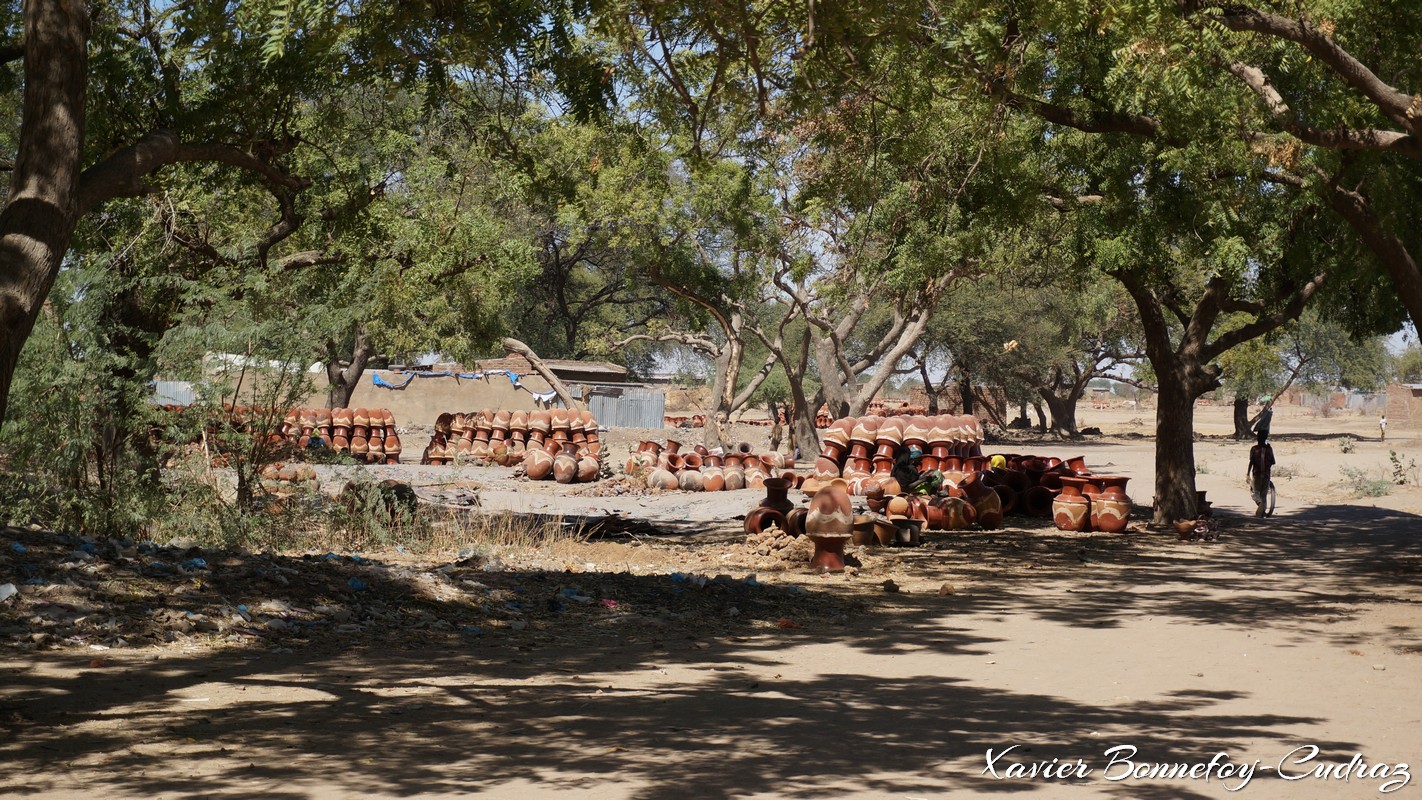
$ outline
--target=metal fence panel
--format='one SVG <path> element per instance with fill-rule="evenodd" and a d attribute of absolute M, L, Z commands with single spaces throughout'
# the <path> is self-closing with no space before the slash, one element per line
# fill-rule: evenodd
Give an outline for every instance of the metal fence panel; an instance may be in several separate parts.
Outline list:
<path fill-rule="evenodd" d="M 662 428 L 664 420 L 665 397 L 662 390 L 630 386 L 626 387 L 596 387 L 589 390 L 588 407 L 600 425 L 610 428 Z"/>
<path fill-rule="evenodd" d="M 191 406 L 196 402 L 195 390 L 190 382 L 180 381 L 153 381 L 154 393 L 150 402 L 161 405 Z"/>

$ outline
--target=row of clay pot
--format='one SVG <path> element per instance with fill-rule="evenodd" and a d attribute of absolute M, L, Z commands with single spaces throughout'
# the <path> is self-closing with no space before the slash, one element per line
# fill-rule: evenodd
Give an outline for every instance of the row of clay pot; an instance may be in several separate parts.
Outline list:
<path fill-rule="evenodd" d="M 548 438 L 542 447 L 536 447 L 530 442 L 522 457 L 525 473 L 531 480 L 555 480 L 559 483 L 591 482 L 597 480 L 602 464 L 600 456 L 586 444 L 580 445 L 571 441 L 558 441 Z"/>
<path fill-rule="evenodd" d="M 318 438 L 334 450 L 374 464 L 398 464 L 402 448 L 394 417 L 388 408 L 370 409 L 360 407 L 353 409 L 298 408 L 287 412 L 279 432 L 285 439 L 303 450 L 309 447 L 312 439 Z"/>
<path fill-rule="evenodd" d="M 563 442 L 572 442 L 580 448 L 586 447 L 594 456 L 600 454 L 599 427 L 591 412 L 567 409 L 496 411 L 487 408 L 478 412 L 462 413 L 445 412 L 435 420 L 435 432 L 421 462 L 438 465 L 453 463 L 457 460 L 490 463 L 506 466 L 518 463 L 527 451 L 547 448 L 554 443 L 549 452 L 556 456 Z"/>
<path fill-rule="evenodd" d="M 691 452 L 681 453 L 681 443 L 668 439 L 665 445 L 652 441 L 643 441 L 629 457 L 623 468 L 630 478 L 644 481 L 648 487 L 662 490 L 717 491 L 761 488 L 769 477 L 782 477 L 797 487 L 804 479 L 793 472 L 793 459 L 777 452 L 754 454 L 749 444 L 744 442 L 724 453 L 719 449 L 709 450 L 702 445 L 696 445 Z"/>
<path fill-rule="evenodd" d="M 915 415 L 894 417 L 869 416 L 836 420 L 822 435 L 822 448 L 814 468 L 814 477 L 821 480 L 865 478 L 873 476 L 887 478 L 892 474 L 895 458 L 902 448 L 916 448 L 923 453 L 920 469 L 945 469 L 951 459 L 955 469 L 961 469 L 963 460 L 981 456 L 982 430 L 980 422 L 970 415 L 950 415 L 922 416 Z"/>

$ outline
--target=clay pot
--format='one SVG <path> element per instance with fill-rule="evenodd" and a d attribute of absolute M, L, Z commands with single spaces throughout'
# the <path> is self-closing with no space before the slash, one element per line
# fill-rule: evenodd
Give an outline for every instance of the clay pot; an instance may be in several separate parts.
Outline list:
<path fill-rule="evenodd" d="M 893 472 L 894 462 L 892 456 L 875 456 L 872 461 L 873 465 L 872 475 L 882 477 L 891 476 Z"/>
<path fill-rule="evenodd" d="M 577 447 L 570 441 L 565 442 L 560 453 L 554 457 L 553 466 L 554 479 L 559 483 L 565 484 L 572 483 L 577 475 L 578 468 Z"/>
<path fill-rule="evenodd" d="M 877 544 L 881 546 L 891 546 L 895 540 L 897 529 L 893 521 L 887 517 L 880 515 L 875 515 L 873 526 L 873 533 Z"/>
<path fill-rule="evenodd" d="M 1087 531 L 1090 526 L 1091 501 L 1081 493 L 1086 480 L 1076 476 L 1067 476 L 1062 479 L 1063 489 L 1053 502 L 1052 507 L 1054 523 L 1058 529 L 1069 531 Z"/>
<path fill-rule="evenodd" d="M 896 531 L 895 545 L 901 547 L 918 547 L 921 543 L 921 534 L 923 521 L 915 518 L 907 518 L 894 520 Z"/>
<path fill-rule="evenodd" d="M 942 500 L 940 507 L 942 515 L 942 530 L 962 530 L 968 527 L 975 518 L 975 510 L 967 501 L 961 498 L 949 497 Z"/>
<path fill-rule="evenodd" d="M 782 515 L 787 514 L 795 507 L 794 503 L 788 499 L 789 482 L 781 478 L 763 478 L 763 485 L 766 491 L 766 497 L 760 502 L 761 506 L 778 510 Z"/>
<path fill-rule="evenodd" d="M 684 468 L 684 461 L 682 456 L 676 453 L 669 453 L 664 450 L 659 457 L 659 462 L 662 467 L 673 472 L 677 472 Z"/>
<path fill-rule="evenodd" d="M 701 470 L 703 481 L 703 490 L 709 492 L 715 492 L 722 491 L 725 487 L 725 480 L 723 472 L 719 467 L 706 467 Z"/>
<path fill-rule="evenodd" d="M 359 407 L 353 410 L 353 425 L 358 426 L 364 426 L 368 427 L 370 424 L 370 417 L 368 409 L 363 407 Z M 314 426 L 314 418 L 312 421 Z M 305 424 L 305 419 L 302 423 Z"/>
<path fill-rule="evenodd" d="M 704 487 L 704 481 L 702 473 L 698 470 L 688 469 L 684 469 L 678 474 L 679 488 L 685 491 L 702 491 Z"/>
<path fill-rule="evenodd" d="M 994 490 L 986 490 L 980 497 L 973 500 L 977 522 L 983 529 L 994 529 L 1000 527 L 1003 521 L 1003 514 L 999 495 Z"/>
<path fill-rule="evenodd" d="M 662 446 L 657 442 L 648 440 L 644 440 L 638 445 L 637 452 L 649 452 L 655 455 L 661 452 Z"/>
<path fill-rule="evenodd" d="M 681 455 L 683 469 L 690 470 L 699 470 L 703 464 L 703 457 L 694 452 Z"/>
<path fill-rule="evenodd" d="M 786 530 L 788 525 L 785 514 L 777 510 L 761 506 L 753 509 L 746 516 L 744 525 L 745 531 L 749 534 L 759 534 L 771 525 L 775 525 L 782 530 Z"/>
<path fill-rule="evenodd" d="M 851 538 L 852 545 L 861 546 L 869 546 L 875 542 L 873 531 L 873 518 L 867 514 L 854 516 Z"/>
<path fill-rule="evenodd" d="M 531 480 L 544 480 L 550 477 L 553 471 L 554 459 L 545 451 L 541 449 L 526 450 L 523 462 L 527 476 Z"/>
<path fill-rule="evenodd" d="M 669 454 L 675 454 L 679 452 L 681 445 L 681 443 L 674 440 L 668 439 L 663 447 L 661 452 Z"/>
<path fill-rule="evenodd" d="M 907 517 L 910 513 L 912 504 L 907 496 L 901 495 L 895 495 L 888 499 L 886 505 L 886 511 L 891 518 L 898 517 Z"/>
<path fill-rule="evenodd" d="M 666 491 L 677 489 L 679 486 L 679 481 L 676 475 L 666 469 L 658 468 L 651 471 L 647 479 L 648 488 L 659 489 Z"/>
<path fill-rule="evenodd" d="M 838 463 L 821 455 L 816 461 L 813 475 L 824 480 L 840 477 L 841 473 L 840 467 Z"/>
<path fill-rule="evenodd" d="M 743 456 L 749 456 L 753 454 L 753 449 L 750 443 L 745 441 L 742 441 L 735 445 L 734 451 Z"/>
<path fill-rule="evenodd" d="M 594 456 L 585 454 L 578 459 L 576 477 L 577 482 L 590 482 L 596 480 L 601 467 L 600 461 Z"/>
<path fill-rule="evenodd" d="M 528 414 L 528 425 L 531 434 L 535 432 L 540 433 L 539 441 L 546 437 L 551 429 L 551 415 L 549 411 L 545 410 L 536 410 Z"/>
<path fill-rule="evenodd" d="M 811 498 L 805 520 L 805 534 L 850 534 L 853 524 L 853 514 L 850 496 L 843 488 L 831 485 L 822 489 Z M 775 507 L 766 503 L 762 503 L 767 507 Z"/>
<path fill-rule="evenodd" d="M 1022 512 L 1029 516 L 1043 518 L 1051 518 L 1053 514 L 1052 509 L 1053 493 L 1047 488 L 1038 485 L 1031 487 L 1019 496 L 1020 503 Z"/>
<path fill-rule="evenodd" d="M 796 507 L 789 512 L 786 516 L 786 532 L 793 536 L 799 536 L 805 534 L 805 522 L 808 511 L 806 508 Z"/>
<path fill-rule="evenodd" d="M 730 466 L 723 468 L 724 479 L 725 483 L 725 490 L 730 491 L 735 491 L 747 488 L 744 471 L 739 467 Z"/>
<path fill-rule="evenodd" d="M 807 531 L 806 537 L 815 544 L 815 551 L 810 564 L 811 568 L 817 572 L 826 573 L 834 573 L 843 572 L 845 567 L 844 556 L 844 548 L 849 542 L 851 538 L 851 532 L 839 533 L 811 533 Z"/>
<path fill-rule="evenodd" d="M 1015 490 L 1009 486 L 1004 484 L 993 485 L 993 491 L 999 495 L 1002 511 L 1004 515 L 1013 513 L 1016 509 L 1018 496 Z"/>

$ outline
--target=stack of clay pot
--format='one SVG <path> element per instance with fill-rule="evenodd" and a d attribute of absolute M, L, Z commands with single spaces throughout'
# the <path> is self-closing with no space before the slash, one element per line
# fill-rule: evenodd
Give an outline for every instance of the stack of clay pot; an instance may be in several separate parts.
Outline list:
<path fill-rule="evenodd" d="M 845 478 L 850 494 L 864 495 L 871 487 L 878 486 L 895 495 L 900 489 L 892 477 L 895 458 L 901 449 L 916 447 L 924 454 L 921 469 L 942 469 L 947 472 L 950 459 L 954 469 L 960 468 L 963 459 L 981 456 L 982 428 L 978 420 L 971 416 L 946 415 L 928 416 L 909 416 L 844 418 L 831 423 L 822 436 L 822 449 L 814 468 L 812 489 L 835 478 Z"/>
<path fill-rule="evenodd" d="M 529 431 L 522 455 L 526 475 L 532 480 L 553 479 L 560 483 L 589 482 L 597 480 L 602 464 L 598 425 L 590 412 L 555 409 L 548 412 L 536 411 L 529 414 Z"/>
<path fill-rule="evenodd" d="M 435 423 L 435 431 L 424 453 L 422 463 L 441 465 L 457 462 L 511 466 L 524 461 L 532 451 L 546 452 L 550 457 L 560 454 L 564 441 L 576 445 L 573 455 L 578 459 L 587 454 L 600 461 L 601 447 L 597 422 L 590 412 L 561 409 L 528 411 L 495 411 L 487 408 L 477 412 L 440 414 Z M 551 467 L 545 477 L 541 468 L 529 472 L 531 476 L 538 474 L 543 478 L 553 474 Z"/>
<path fill-rule="evenodd" d="M 689 452 L 683 452 L 681 443 L 670 439 L 664 444 L 653 441 L 642 441 L 625 463 L 625 472 L 634 480 L 644 481 L 648 487 L 661 490 L 714 491 L 761 488 L 768 478 L 781 477 L 797 487 L 802 479 L 793 472 L 793 459 L 779 453 L 769 452 L 756 454 L 749 443 L 743 442 L 726 452 L 719 449 L 709 450 L 702 445 L 695 445 Z"/>
<path fill-rule="evenodd" d="M 373 464 L 398 464 L 402 448 L 393 414 L 385 408 L 369 409 L 360 407 L 353 409 L 348 408 L 328 409 L 297 408 L 289 412 L 284 419 L 281 434 L 304 451 L 313 438 L 318 438 L 335 451 L 348 453 L 357 459 Z"/>

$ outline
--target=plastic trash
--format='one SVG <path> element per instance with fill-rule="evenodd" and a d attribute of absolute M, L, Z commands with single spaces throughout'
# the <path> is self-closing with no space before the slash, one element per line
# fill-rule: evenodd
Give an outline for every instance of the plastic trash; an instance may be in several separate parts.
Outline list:
<path fill-rule="evenodd" d="M 368 589 L 367 583 L 356 577 L 352 577 L 348 579 L 347 584 L 349 588 L 352 592 L 361 592 Z"/>
<path fill-rule="evenodd" d="M 483 632 L 482 628 L 478 626 L 465 626 L 460 629 L 461 633 L 471 636 L 482 636 Z"/>
<path fill-rule="evenodd" d="M 7 583 L 0 586 L 0 602 L 3 602 L 7 600 L 12 596 L 18 594 L 18 588 L 12 583 Z"/>
<path fill-rule="evenodd" d="M 89 542 L 85 542 L 80 545 L 78 549 L 89 554 L 97 554 L 98 550 L 95 544 Z"/>
<path fill-rule="evenodd" d="M 206 569 L 208 566 L 206 560 L 200 557 L 194 557 L 182 563 L 184 569 L 197 570 Z"/>
<path fill-rule="evenodd" d="M 49 582 L 43 577 L 36 576 L 28 578 L 23 581 L 23 585 L 38 586 L 46 585 Z"/>
<path fill-rule="evenodd" d="M 20 554 L 25 554 L 27 550 L 26 546 L 19 542 L 11 542 L 11 548 L 15 553 Z"/>

